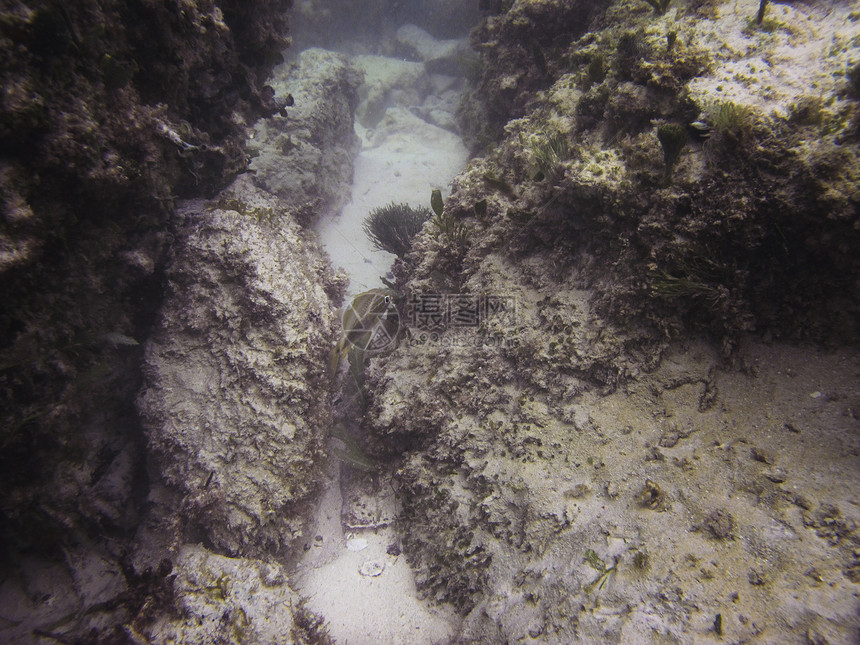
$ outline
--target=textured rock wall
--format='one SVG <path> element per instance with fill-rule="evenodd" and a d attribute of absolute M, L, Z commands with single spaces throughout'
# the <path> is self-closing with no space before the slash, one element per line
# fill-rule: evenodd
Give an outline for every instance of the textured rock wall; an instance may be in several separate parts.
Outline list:
<path fill-rule="evenodd" d="M 153 642 L 177 642 L 186 645 L 209 645 L 213 643 L 251 642 L 261 645 L 331 645 L 323 621 L 305 608 L 302 600 L 288 585 L 288 578 L 282 566 L 275 562 L 250 559 L 232 559 L 210 553 L 201 547 L 188 545 L 180 550 L 174 570 L 174 591 L 179 612 L 175 615 L 161 615 L 149 631 Z"/>
<path fill-rule="evenodd" d="M 201 542 L 221 553 L 284 556 L 302 526 L 303 504 L 314 483 L 327 414 L 328 383 L 323 370 L 332 338 L 331 300 L 343 292 L 315 243 L 302 234 L 297 218 L 311 219 L 325 199 L 284 201 L 255 187 L 247 175 L 219 194 L 249 163 L 245 143 L 254 122 L 286 108 L 288 88 L 263 85 L 286 45 L 288 0 L 196 2 L 34 2 L 5 2 L 0 23 L 0 73 L 5 89 L 0 101 L 0 290 L 5 298 L 0 320 L 0 485 L 0 531 L 4 544 L 2 567 L 15 570 L 0 585 L 0 598 L 13 617 L 0 628 L 2 642 L 32 643 L 38 630 L 64 642 L 206 642 L 251 639 L 255 642 L 327 643 L 320 621 L 300 608 L 278 569 L 250 559 L 213 556 L 199 547 L 178 551 L 184 541 Z M 352 170 L 346 162 L 317 166 L 317 189 L 340 185 Z M 337 119 L 351 128 L 336 132 L 347 152 L 353 144 L 350 100 L 343 99 Z M 325 122 L 315 132 L 318 147 L 334 146 Z M 255 611 L 283 610 L 266 628 Z M 349 96 L 346 86 L 331 88 L 328 98 Z M 178 197 L 215 198 L 183 202 L 177 213 Z M 181 611 L 200 619 L 188 623 Z"/>
<path fill-rule="evenodd" d="M 156 328 L 146 347 L 145 387 L 137 404 L 148 439 L 151 470 L 180 495 L 189 537 L 199 535 L 210 548 L 229 554 L 284 554 L 301 531 L 301 506 L 314 487 L 323 441 L 329 426 L 327 356 L 333 342 L 333 312 L 324 286 L 332 278 L 316 244 L 303 235 L 285 202 L 249 186 L 247 174 L 210 204 L 192 203 L 180 211 L 181 223 L 166 274 L 169 290 Z"/>
<path fill-rule="evenodd" d="M 551 67 L 571 41 L 589 30 L 595 17 L 602 14 L 609 2 L 605 0 L 595 2 L 591 0 L 553 0 L 545 2 L 487 2 L 487 10 L 491 15 L 471 32 L 472 46 L 481 55 L 482 69 L 477 91 L 480 102 L 487 116 L 479 125 L 484 129 L 475 136 L 486 143 L 486 137 L 496 137 L 509 119 L 519 117 L 526 113 L 536 91 L 547 88 L 554 80 L 555 71 Z"/>
<path fill-rule="evenodd" d="M 478 92 L 489 99 L 488 151 L 461 172 L 445 205 L 446 225 L 427 227 L 405 261 L 395 267 L 408 334 L 394 353 L 374 359 L 366 382 L 372 403 L 367 417 L 378 457 L 397 462 L 394 478 L 403 506 L 404 550 L 427 597 L 451 602 L 466 615 L 462 642 L 680 642 L 709 637 L 847 640 L 856 630 L 856 485 L 845 486 L 857 464 L 855 396 L 857 352 L 849 347 L 832 354 L 761 345 L 745 333 L 754 329 L 764 338 L 814 339 L 836 344 L 858 339 L 858 236 L 857 93 L 844 73 L 856 61 L 847 6 L 831 10 L 771 4 L 773 23 L 760 30 L 753 25 L 758 2 L 679 4 L 660 17 L 644 2 L 625 0 L 601 4 L 584 27 L 556 30 L 586 4 L 527 0 L 499 5 L 472 37 L 485 65 Z M 513 298 L 516 310 L 487 309 L 471 324 L 435 325 L 439 312 L 421 299 L 447 294 Z M 658 127 L 670 123 L 687 136 L 674 157 L 663 145 Z M 800 586 L 809 602 L 829 610 L 797 612 L 795 594 Z"/>
<path fill-rule="evenodd" d="M 173 2 L 90 0 L 72 3 L 15 0 L 4 3 L 0 28 L 0 151 L 0 293 L 4 294 L 0 323 L 0 476 L 2 492 L 0 531 L 16 549 L 55 553 L 58 544 L 85 525 L 88 532 L 125 535 L 138 522 L 137 504 L 145 493 L 140 430 L 133 403 L 140 386 L 141 347 L 161 300 L 160 276 L 169 239 L 166 231 L 176 196 L 212 193 L 245 167 L 246 123 L 276 110 L 279 104 L 262 85 L 286 44 L 288 0 L 245 2 Z"/>
<path fill-rule="evenodd" d="M 255 134 L 248 147 L 254 157 L 249 165 L 256 177 L 256 183 L 269 192 L 289 201 L 297 218 L 307 225 L 316 217 L 335 215 L 350 196 L 354 158 L 361 144 L 353 128 L 353 118 L 358 102 L 358 89 L 363 77 L 342 55 L 315 47 L 301 52 L 296 61 L 280 66 L 273 71 L 272 86 L 278 95 L 292 95 L 294 104 L 285 115 L 261 120 L 255 125 Z"/>
<path fill-rule="evenodd" d="M 846 74 L 854 61 L 843 13 L 817 14 L 807 28 L 794 27 L 806 18 L 784 7 L 772 9 L 781 27 L 774 32 L 755 31 L 742 11 L 706 16 L 679 7 L 661 18 L 633 1 L 615 3 L 592 20 L 590 33 L 570 41 L 535 42 L 545 62 L 542 70 L 533 65 L 505 66 L 495 56 L 516 51 L 553 16 L 553 3 L 517 3 L 505 14 L 490 19 L 473 34 L 474 46 L 488 62 L 478 91 L 499 114 L 505 133 L 500 143 L 463 173 L 449 209 L 474 227 L 474 238 L 507 236 L 518 257 L 547 252 L 556 256 L 559 267 L 576 266 L 578 279 L 597 289 L 592 304 L 601 315 L 621 321 L 646 319 L 661 335 L 688 325 L 728 337 L 745 330 L 768 331 L 776 337 L 857 339 L 859 265 L 850 249 L 858 244 L 858 96 Z M 657 131 L 659 125 L 679 128 L 683 141 L 669 168 Z M 807 56 L 831 36 L 839 43 L 821 61 Z M 486 215 L 474 217 L 473 205 L 487 199 Z M 768 77 L 762 60 L 780 57 Z M 569 8 L 555 7 L 559 22 Z"/>

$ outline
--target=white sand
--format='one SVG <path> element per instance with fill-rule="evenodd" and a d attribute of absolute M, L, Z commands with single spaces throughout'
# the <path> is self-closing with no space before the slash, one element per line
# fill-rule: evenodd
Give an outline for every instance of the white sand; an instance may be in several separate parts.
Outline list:
<path fill-rule="evenodd" d="M 456 630 L 456 619 L 450 609 L 433 607 L 419 599 L 411 570 L 403 554 L 391 555 L 387 553 L 389 545 L 398 542 L 395 527 L 344 532 L 341 526 L 342 497 L 340 490 L 340 464 L 335 462 L 327 482 L 326 491 L 316 515 L 316 522 L 311 539 L 312 545 L 305 555 L 292 581 L 293 587 L 307 598 L 308 607 L 325 618 L 331 635 L 339 645 L 440 645 L 450 642 Z M 392 496 L 379 500 L 380 509 L 388 515 L 394 516 L 394 500 Z M 362 575 L 377 572 L 381 566 L 382 572 L 378 576 Z"/>
<path fill-rule="evenodd" d="M 382 285 L 380 278 L 389 272 L 395 256 L 374 248 L 362 229 L 363 219 L 375 208 L 393 202 L 429 207 L 431 190 L 439 187 L 447 195 L 449 183 L 467 161 L 468 153 L 460 138 L 454 134 L 423 121 L 404 108 L 392 107 L 375 130 L 366 130 L 356 122 L 356 129 L 362 141 L 362 148 L 356 159 L 352 197 L 339 216 L 320 220 L 316 228 L 335 268 L 342 267 L 351 278 L 349 295 Z"/>
<path fill-rule="evenodd" d="M 326 619 L 330 633 L 339 645 L 439 645 L 450 642 L 456 630 L 456 616 L 450 608 L 435 607 L 419 599 L 412 572 L 404 556 L 386 553 L 390 545 L 399 543 L 395 524 L 375 529 L 355 529 L 345 533 L 341 521 L 343 505 L 339 462 L 333 464 L 312 530 L 309 549 L 300 562 L 292 582 L 295 589 L 308 599 L 308 607 Z M 382 285 L 380 278 L 389 272 L 395 256 L 373 248 L 361 226 L 371 209 L 393 202 L 429 207 L 431 190 L 439 187 L 447 196 L 451 180 L 464 166 L 469 155 L 459 136 L 423 121 L 403 107 L 390 107 L 377 127 L 370 131 L 355 123 L 363 145 L 356 159 L 352 197 L 338 217 L 321 219 L 316 228 L 335 268 L 342 267 L 350 277 L 349 296 Z M 374 499 L 380 517 L 397 517 L 393 493 Z M 362 544 L 361 539 L 368 543 L 360 550 L 350 550 Z M 382 571 L 379 575 L 361 575 L 362 567 L 366 574 Z"/>

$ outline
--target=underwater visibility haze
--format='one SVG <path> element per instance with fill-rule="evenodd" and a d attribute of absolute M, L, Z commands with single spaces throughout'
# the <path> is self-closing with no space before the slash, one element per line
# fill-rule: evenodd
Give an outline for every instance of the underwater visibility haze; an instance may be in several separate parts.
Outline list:
<path fill-rule="evenodd" d="M 441 645 L 714 643 L 847 644 L 860 641 L 860 4 L 855 0 L 118 0 L 4 0 L 0 5 L 0 296 L 0 643 Z"/>

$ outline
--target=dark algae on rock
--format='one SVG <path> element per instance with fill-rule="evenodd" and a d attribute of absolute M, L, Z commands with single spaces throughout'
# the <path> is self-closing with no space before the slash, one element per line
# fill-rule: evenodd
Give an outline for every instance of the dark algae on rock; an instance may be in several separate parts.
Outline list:
<path fill-rule="evenodd" d="M 137 531 L 163 520 L 161 534 L 182 511 L 201 517 L 221 495 L 222 483 L 206 463 L 185 483 L 196 490 L 183 510 L 181 502 L 156 520 L 148 514 L 158 503 L 149 498 L 162 472 L 146 462 L 146 436 L 135 402 L 143 383 L 146 342 L 158 320 L 165 287 L 164 272 L 175 235 L 187 233 L 178 225 L 175 206 L 180 198 L 212 196 L 246 169 L 248 128 L 260 117 L 283 113 L 289 100 L 265 84 L 287 44 L 289 1 L 9 0 L 0 11 L 0 533 L 3 543 L 3 642 L 31 643 L 38 634 L 55 642 L 144 642 L 154 623 L 183 616 L 188 589 L 173 583 L 198 574 L 198 562 L 171 556 L 173 571 L 159 564 L 167 551 L 152 547 Z M 297 242 L 294 222 L 288 237 L 304 250 L 308 282 L 304 287 L 322 300 L 317 338 L 328 346 L 328 295 L 315 289 L 326 281 L 326 263 L 313 243 Z M 241 624 L 241 602 L 221 628 L 226 635 L 235 626 L 253 638 L 256 627 Z M 48 589 L 57 602 L 20 596 L 24 588 Z M 313 379 L 298 366 L 299 359 L 295 355 L 280 354 L 281 362 L 297 358 L 296 380 Z M 284 585 L 279 600 L 289 607 L 292 593 Z M 236 304 L 244 317 L 252 306 L 246 299 Z M 313 455 L 316 438 L 306 437 Z"/>
<path fill-rule="evenodd" d="M 290 0 L 80 0 L 7 0 L 0 14 L 0 294 L 0 441 L 1 629 L 10 642 L 180 643 L 329 643 L 328 627 L 293 589 L 289 565 L 306 552 L 348 546 L 308 532 L 310 509 L 329 466 L 356 470 L 340 490 L 342 516 L 328 518 L 341 529 L 396 532 L 384 557 L 409 562 L 424 598 L 456 608 L 460 643 L 849 642 L 858 634 L 860 335 L 860 125 L 856 3 L 695 0 L 512 0 L 384 2 L 308 1 L 296 7 L 311 35 L 338 48 L 337 30 L 354 16 L 357 56 L 313 47 L 284 62 Z M 386 288 L 359 292 L 344 328 L 366 340 L 373 335 L 358 322 L 397 322 L 391 350 L 370 356 L 338 342 L 336 306 L 345 298 L 345 276 L 333 274 L 310 227 L 345 204 L 358 149 L 383 131 L 389 101 L 402 124 L 426 119 L 463 133 L 475 155 L 450 187 L 428 186 L 430 210 L 397 203 L 369 214 L 366 229 L 378 246 L 398 256 Z M 342 358 L 348 363 L 349 415 L 336 426 L 331 404 Z M 478 19 L 467 49 L 439 16 Z M 451 95 L 438 111 L 426 97 L 467 83 L 456 124 Z M 387 558 L 352 570 L 374 584 L 396 566 Z M 437 11 L 423 27 L 401 24 L 433 5 Z M 377 69 L 385 58 L 401 77 L 395 83 Z M 349 556 L 368 545 L 352 535 Z"/>
<path fill-rule="evenodd" d="M 476 92 L 487 111 L 484 131 L 474 134 L 476 156 L 456 179 L 442 211 L 470 233 L 454 253 L 426 226 L 395 271 L 398 290 L 416 302 L 430 294 L 504 295 L 517 301 L 513 319 L 491 310 L 470 330 L 442 324 L 431 333 L 414 322 L 405 343 L 370 366 L 366 384 L 378 456 L 399 458 L 395 479 L 404 507 L 404 553 L 415 568 L 418 585 L 429 598 L 454 602 L 464 616 L 461 642 L 686 642 L 700 638 L 848 641 L 857 633 L 856 556 L 857 543 L 857 350 L 860 315 L 860 149 L 857 102 L 848 72 L 857 61 L 856 18 L 847 5 L 769 4 L 762 29 L 755 26 L 759 2 L 521 2 L 482 2 L 485 17 L 471 38 L 483 64 Z M 794 594 L 799 583 L 808 602 L 829 609 L 797 612 Z M 812 423 L 807 436 L 783 428 L 795 414 Z M 833 502 L 830 535 L 813 513 L 827 515 Z"/>

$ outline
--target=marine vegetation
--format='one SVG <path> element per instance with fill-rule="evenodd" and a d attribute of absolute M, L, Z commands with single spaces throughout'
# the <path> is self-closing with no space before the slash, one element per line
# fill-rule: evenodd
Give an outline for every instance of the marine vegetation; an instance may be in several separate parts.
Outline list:
<path fill-rule="evenodd" d="M 404 203 L 398 204 L 393 202 L 375 209 L 365 219 L 363 225 L 364 231 L 377 249 L 386 251 L 402 258 L 410 251 L 414 236 L 421 231 L 424 224 L 431 216 L 429 209 L 422 207 L 414 208 Z"/>
<path fill-rule="evenodd" d="M 676 276 L 664 271 L 657 271 L 651 285 L 651 291 L 654 296 L 668 299 L 690 297 L 705 296 L 713 298 L 717 297 L 718 291 L 713 287 L 706 283 L 702 280 L 687 276 L 681 277 Z"/>
<path fill-rule="evenodd" d="M 395 292 L 389 289 L 376 288 L 356 295 L 348 308 L 344 311 L 342 319 L 343 329 L 340 341 L 331 351 L 329 362 L 329 376 L 333 379 L 337 376 L 342 360 L 346 355 L 356 399 L 363 408 L 365 401 L 365 368 L 367 356 L 386 348 L 394 348 L 399 330 L 399 315 L 393 303 Z M 360 470 L 373 471 L 377 465 L 363 453 L 355 437 L 350 433 L 345 420 L 334 424 L 330 435 L 343 443 L 344 448 L 332 447 L 333 454 L 342 461 Z"/>
<path fill-rule="evenodd" d="M 343 442 L 345 448 L 333 447 L 332 452 L 337 458 L 353 467 L 366 472 L 374 471 L 377 467 L 376 463 L 362 451 L 357 440 L 349 431 L 343 423 L 337 423 L 332 427 L 331 436 Z"/>
<path fill-rule="evenodd" d="M 736 136 L 741 134 L 750 128 L 752 121 L 752 111 L 746 106 L 737 104 L 731 101 L 721 101 L 711 104 L 706 111 L 710 121 L 718 132 L 725 133 L 729 133 Z"/>
<path fill-rule="evenodd" d="M 431 205 L 434 213 L 438 216 L 442 216 L 444 209 L 444 205 L 440 189 L 434 189 L 431 194 Z"/>
<path fill-rule="evenodd" d="M 663 15 L 671 2 L 671 0 L 645 0 L 655 11 L 659 15 Z"/>
<path fill-rule="evenodd" d="M 846 75 L 851 89 L 855 97 L 860 98 L 860 62 L 849 69 Z"/>
<path fill-rule="evenodd" d="M 609 567 L 597 554 L 593 549 L 587 549 L 585 556 L 587 563 L 599 573 L 598 577 L 592 582 L 585 586 L 585 590 L 589 593 L 593 590 L 598 594 L 609 578 L 617 569 L 617 560 Z"/>
<path fill-rule="evenodd" d="M 665 175 L 667 182 L 671 180 L 672 172 L 688 139 L 687 131 L 683 126 L 676 124 L 661 124 L 657 129 L 657 136 L 663 150 L 665 166 Z"/>
<path fill-rule="evenodd" d="M 537 143 L 530 147 L 536 168 L 535 179 L 545 178 L 551 182 L 558 178 L 561 173 L 561 164 L 571 157 L 569 144 L 565 136 L 560 133 L 553 133 L 545 136 Z"/>
<path fill-rule="evenodd" d="M 465 246 L 468 239 L 468 232 L 464 224 L 455 218 L 450 212 L 446 213 L 444 209 L 440 190 L 436 189 L 431 193 L 431 203 L 435 215 L 430 221 L 435 230 L 432 234 L 435 239 L 443 238 L 449 247 L 460 247 Z"/>
<path fill-rule="evenodd" d="M 760 0 L 760 6 L 757 15 L 756 21 L 758 25 L 762 25 L 766 9 L 767 4 L 767 0 Z"/>

